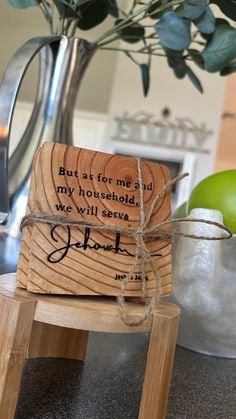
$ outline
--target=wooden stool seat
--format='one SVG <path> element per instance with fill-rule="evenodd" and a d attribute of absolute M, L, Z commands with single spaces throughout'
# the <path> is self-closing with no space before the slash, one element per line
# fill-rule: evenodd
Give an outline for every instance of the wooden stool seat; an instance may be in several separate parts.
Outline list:
<path fill-rule="evenodd" d="M 20 288 L 16 288 L 15 281 L 15 274 L 0 275 L 0 413 L 0 419 L 12 419 L 16 408 L 23 366 L 26 357 L 36 357 L 49 356 L 70 358 L 84 360 L 86 352 L 88 331 L 124 333 L 150 332 L 150 341 L 142 396 L 139 415 L 139 419 L 161 419 L 165 418 L 172 367 L 175 349 L 180 310 L 176 305 L 163 302 L 151 318 L 140 326 L 128 326 L 120 319 L 119 308 L 115 299 L 108 297 L 87 297 L 53 296 L 30 293 Z M 143 307 L 138 304 L 128 303 L 129 314 L 137 318 L 142 315 Z"/>

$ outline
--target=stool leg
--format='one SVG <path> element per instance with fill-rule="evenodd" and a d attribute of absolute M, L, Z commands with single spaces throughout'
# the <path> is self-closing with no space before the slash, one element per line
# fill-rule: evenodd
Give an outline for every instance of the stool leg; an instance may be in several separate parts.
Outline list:
<path fill-rule="evenodd" d="M 170 305 L 165 309 L 159 311 L 154 314 L 149 346 L 145 376 L 139 414 L 139 419 L 164 419 L 166 414 L 173 362 L 174 358 L 179 319 L 180 311 L 178 307 L 174 305 Z"/>
<path fill-rule="evenodd" d="M 33 325 L 28 356 L 30 358 L 50 357 L 75 359 L 83 361 L 86 354 L 88 335 L 88 331 L 67 328 L 35 321 Z"/>
<path fill-rule="evenodd" d="M 29 344 L 36 303 L 35 301 L 11 299 L 2 295 L 0 298 L 0 411 L 1 418 L 8 419 L 13 419 L 18 397 L 22 372 L 25 359 Z"/>

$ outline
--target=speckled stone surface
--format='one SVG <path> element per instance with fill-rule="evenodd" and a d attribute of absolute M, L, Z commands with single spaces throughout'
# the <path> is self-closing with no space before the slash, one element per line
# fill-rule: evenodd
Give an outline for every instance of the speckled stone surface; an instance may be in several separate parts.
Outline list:
<path fill-rule="evenodd" d="M 90 333 L 86 363 L 77 361 L 60 359 L 39 359 L 27 361 L 24 370 L 20 394 L 15 419 L 137 419 L 149 337 L 145 335 L 134 335 L 106 334 Z M 174 370 L 170 394 L 167 419 L 236 419 L 236 360 L 208 357 L 177 347 Z"/>

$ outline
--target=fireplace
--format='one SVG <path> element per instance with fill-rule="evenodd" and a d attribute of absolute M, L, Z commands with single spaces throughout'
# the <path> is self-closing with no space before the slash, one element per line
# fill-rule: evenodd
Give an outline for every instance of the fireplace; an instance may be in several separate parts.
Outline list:
<path fill-rule="evenodd" d="M 188 199 L 194 184 L 195 167 L 196 163 L 196 157 L 194 153 L 185 153 L 173 150 L 167 150 L 154 146 L 147 145 L 126 143 L 113 140 L 109 142 L 109 149 L 106 143 L 106 150 L 115 154 L 120 154 L 128 156 L 135 156 L 154 162 L 166 165 L 170 169 L 171 178 L 173 178 L 179 173 L 189 173 L 189 176 L 181 181 L 172 192 L 172 208 L 173 210 L 179 206 Z"/>
<path fill-rule="evenodd" d="M 131 116 L 126 111 L 122 117 L 116 117 L 111 120 L 109 124 L 108 135 L 109 140 L 102 147 L 105 151 L 130 156 L 135 156 L 158 163 L 167 165 L 170 170 L 171 178 L 173 178 L 179 173 L 189 173 L 189 176 L 182 180 L 173 191 L 172 204 L 173 210 L 189 199 L 192 188 L 204 177 L 204 172 L 208 175 L 207 170 L 210 170 L 211 166 L 212 153 L 206 146 L 208 138 L 213 134 L 207 127 L 205 123 L 197 124 L 188 118 L 178 118 L 172 119 L 169 113 L 162 113 L 161 118 L 156 118 L 154 115 L 143 112 L 138 112 Z M 200 169 L 204 166 L 204 171 Z"/>

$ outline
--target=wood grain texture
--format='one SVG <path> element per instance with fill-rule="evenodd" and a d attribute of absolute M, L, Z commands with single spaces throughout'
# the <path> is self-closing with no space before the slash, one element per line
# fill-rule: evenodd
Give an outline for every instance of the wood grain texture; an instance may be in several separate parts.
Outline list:
<path fill-rule="evenodd" d="M 176 343 L 180 313 L 179 307 L 172 305 L 167 307 L 161 312 L 154 313 L 149 346 L 146 368 L 140 408 L 138 419 L 165 419 L 168 401 L 169 391 L 171 379 Z"/>
<path fill-rule="evenodd" d="M 29 352 L 33 357 L 37 352 L 45 355 L 51 353 L 53 338 L 61 342 L 61 336 L 58 340 L 58 331 L 65 327 L 69 327 L 69 333 L 74 329 L 113 332 L 139 332 L 150 331 L 150 341 L 144 382 L 139 414 L 139 419 L 165 419 L 174 354 L 180 310 L 176 305 L 162 302 L 159 309 L 155 311 L 154 316 L 140 326 L 127 326 L 121 321 L 115 300 L 111 297 L 78 297 L 48 296 L 37 294 L 32 294 L 23 289 L 16 288 L 16 274 L 5 274 L 0 277 L 0 305 L 1 309 L 0 326 L 0 417 L 6 419 L 13 419 L 18 395 L 23 363 L 29 346 L 30 336 L 32 340 Z M 143 308 L 134 303 L 129 303 L 129 309 L 137 318 Z M 76 338 L 70 349 L 66 351 L 65 344 L 62 349 L 62 353 L 74 354 L 76 349 L 72 347 L 78 343 Z M 33 319 L 35 320 L 35 328 L 31 336 L 31 331 Z M 86 339 L 84 339 L 84 353 L 86 349 Z M 57 344 L 53 347 L 59 349 Z"/>
<path fill-rule="evenodd" d="M 106 154 L 59 144 L 45 143 L 38 153 L 35 163 L 29 200 L 29 209 L 36 207 L 41 211 L 50 214 L 67 214 L 76 219 L 82 219 L 106 225 L 115 225 L 123 227 L 138 227 L 140 221 L 139 190 L 134 187 L 138 181 L 136 160 L 132 158 Z M 24 231 L 18 269 L 17 280 L 18 286 L 25 287 L 31 292 L 84 295 L 112 295 L 116 296 L 120 294 L 120 277 L 127 275 L 134 258 L 126 253 L 135 254 L 134 240 L 122 234 L 120 240 L 119 247 L 123 250 L 117 253 L 96 248 L 97 244 L 115 247 L 115 233 L 91 231 L 87 248 L 74 246 L 69 249 L 67 255 L 59 263 L 49 263 L 46 258 L 54 251 L 65 246 L 68 241 L 68 228 L 63 226 L 55 228 L 54 239 L 50 237 L 52 226 L 37 223 L 33 226 L 26 227 Z M 143 183 L 151 189 L 144 189 L 145 212 L 149 209 L 153 199 L 160 190 L 169 179 L 168 169 L 158 164 L 142 161 Z M 169 294 L 171 287 L 171 246 L 160 240 L 156 240 L 148 243 L 148 247 L 153 254 L 161 253 L 162 256 L 153 256 L 153 260 L 160 272 L 162 294 Z M 169 189 L 159 203 L 150 221 L 150 226 L 170 218 L 170 193 Z M 133 281 L 129 282 L 126 293 L 127 296 L 139 296 L 141 283 L 138 276 L 140 272 L 139 267 Z M 70 242 L 84 244 L 85 230 L 73 227 L 70 232 Z M 153 272 L 147 267 L 149 296 L 154 288 Z M 68 170 L 64 176 L 60 174 L 61 168 Z M 55 208 L 60 205 L 65 209 L 61 212 Z M 54 258 L 58 258 L 62 252 L 57 251 Z M 120 218 L 123 214 L 128 214 L 128 219 Z M 120 202 L 121 198 L 130 202 Z M 112 217 L 104 216 L 112 213 Z M 65 212 L 67 207 L 71 212 Z M 120 180 L 125 181 L 125 186 Z M 101 179 L 107 179 L 106 183 Z M 102 198 L 108 195 L 108 199 Z"/>
<path fill-rule="evenodd" d="M 32 300 L 19 296 L 12 298 L 2 295 L 0 295 L 0 308 L 1 312 L 0 319 L 0 417 L 3 419 L 13 419 L 18 397 L 19 390 L 22 372 L 23 367 L 30 340 L 31 330 L 35 311 L 36 301 Z"/>
<path fill-rule="evenodd" d="M 88 335 L 88 331 L 72 329 L 48 324 L 36 321 L 34 321 L 30 340 L 30 344 L 28 352 L 28 358 L 54 357 L 59 358 L 66 358 L 84 361 L 86 353 Z"/>
<path fill-rule="evenodd" d="M 60 296 L 31 293 L 23 289 L 16 287 L 16 274 L 6 274 L 0 276 L 0 294 L 12 298 L 26 298 L 37 302 L 34 320 L 40 322 L 72 329 L 93 331 L 100 332 L 108 332 L 127 333 L 146 332 L 150 330 L 152 322 L 151 315 L 149 319 L 139 326 L 127 326 L 121 319 L 117 302 L 114 297 L 88 296 Z M 127 305 L 128 314 L 132 317 L 132 320 L 139 320 L 143 313 L 143 306 L 130 301 Z M 167 305 L 161 302 L 160 310 Z"/>

